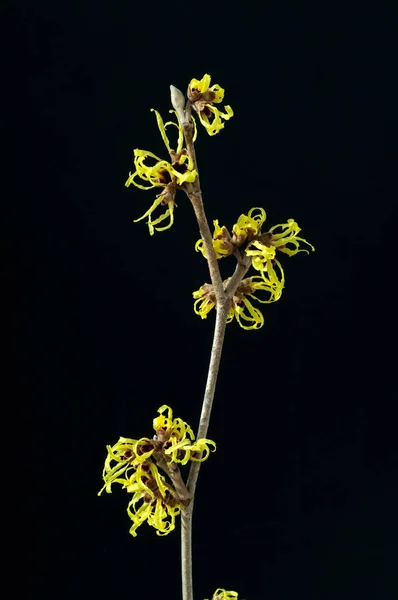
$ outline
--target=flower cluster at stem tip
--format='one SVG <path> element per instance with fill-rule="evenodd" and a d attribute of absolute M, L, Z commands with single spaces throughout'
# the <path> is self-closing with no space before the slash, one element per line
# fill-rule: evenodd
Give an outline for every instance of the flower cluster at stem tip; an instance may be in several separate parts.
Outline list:
<path fill-rule="evenodd" d="M 218 219 L 214 221 L 213 246 L 217 260 L 234 254 L 240 256 L 244 255 L 250 258 L 251 265 L 260 275 L 247 278 L 242 281 L 235 292 L 228 315 L 228 323 L 235 318 L 243 329 L 258 329 L 264 325 L 264 318 L 260 310 L 254 306 L 250 298 L 261 303 L 271 303 L 280 299 L 285 283 L 285 277 L 283 268 L 276 256 L 277 251 L 292 256 L 300 252 L 310 253 L 306 248 L 302 248 L 300 244 L 306 244 L 313 252 L 315 248 L 303 238 L 297 236 L 301 230 L 296 221 L 288 219 L 287 223 L 278 224 L 272 227 L 267 232 L 262 232 L 262 227 L 266 219 L 265 209 L 256 207 L 249 210 L 248 214 L 242 214 L 233 226 L 231 235 L 225 226 L 220 227 Z M 194 310 L 202 319 L 207 318 L 208 313 L 216 306 L 216 300 L 213 288 L 210 284 L 204 284 L 200 289 L 193 292 L 194 302 Z M 194 248 L 206 257 L 203 240 L 199 239 Z M 267 299 L 261 299 L 256 296 L 257 291 L 267 292 Z M 228 284 L 229 278 L 224 283 L 224 288 Z"/>
<path fill-rule="evenodd" d="M 199 117 L 200 122 L 205 128 L 210 137 L 217 134 L 224 128 L 223 120 L 229 120 L 234 114 L 232 108 L 228 105 L 225 106 L 225 112 L 220 111 L 214 104 L 220 104 L 223 100 L 225 91 L 217 83 L 210 87 L 211 79 L 210 75 L 205 74 L 201 80 L 192 79 L 189 85 L 187 95 Z"/>
<path fill-rule="evenodd" d="M 190 461 L 201 462 L 207 459 L 210 453 L 210 446 L 214 452 L 217 445 L 211 440 L 203 438 L 196 440 L 192 430 L 189 425 L 179 418 L 173 419 L 172 409 L 164 404 L 158 410 L 159 416 L 153 420 L 153 427 L 156 433 L 152 439 L 147 438 L 133 439 L 121 437 L 115 445 L 107 447 L 107 455 L 103 471 L 104 484 L 98 495 L 105 491 L 110 494 L 112 484 L 118 483 L 132 495 L 127 508 L 128 514 L 133 523 L 129 531 L 133 536 L 137 536 L 136 529 L 145 521 L 157 530 L 157 535 L 168 535 L 175 527 L 175 518 L 181 511 L 181 499 L 173 485 L 159 471 L 159 466 L 168 474 L 167 467 L 172 463 L 184 465 Z"/>
<path fill-rule="evenodd" d="M 132 184 L 142 190 L 146 190 L 158 187 L 164 189 L 156 197 L 149 209 L 139 218 L 133 221 L 138 222 L 146 218 L 150 234 L 168 229 L 173 225 L 174 220 L 175 196 L 178 189 L 184 190 L 187 183 L 193 183 L 197 176 L 192 159 L 184 146 L 184 132 L 175 110 L 169 110 L 176 116 L 176 122 L 172 121 L 163 122 L 162 116 L 154 109 L 150 109 L 155 113 L 159 130 L 170 157 L 169 161 L 162 159 L 150 151 L 138 149 L 134 149 L 134 163 L 135 171 L 130 174 L 125 184 L 127 188 Z M 224 127 L 223 120 L 228 120 L 234 115 L 230 106 L 225 106 L 225 114 L 213 105 L 222 102 L 224 95 L 224 89 L 217 84 L 210 87 L 211 77 L 206 73 L 201 80 L 192 79 L 188 87 L 188 99 L 191 103 L 207 133 L 212 136 L 220 132 Z M 178 135 L 176 150 L 172 150 L 166 129 L 170 126 L 176 127 Z M 160 206 L 166 206 L 166 211 L 152 221 L 152 213 Z M 196 121 L 192 115 L 194 129 L 193 142 L 197 136 Z M 166 221 L 167 224 L 159 225 Z"/>
<path fill-rule="evenodd" d="M 228 323 L 235 319 L 243 329 L 258 329 L 264 325 L 263 313 L 252 302 L 268 304 L 280 300 L 285 284 L 285 275 L 282 265 L 277 257 L 277 252 L 293 256 L 300 252 L 314 251 L 314 246 L 298 235 L 301 230 L 296 221 L 292 219 L 272 227 L 267 231 L 261 231 L 267 216 L 263 208 L 253 208 L 246 214 L 241 214 L 230 233 L 225 226 L 220 226 L 218 220 L 214 220 L 213 247 L 217 260 L 234 254 L 238 259 L 248 257 L 252 268 L 260 274 L 243 279 L 234 293 L 228 315 Z M 164 123 L 160 114 L 154 109 L 159 130 L 170 157 L 168 162 L 149 151 L 134 149 L 135 171 L 129 175 L 126 186 L 134 185 L 143 190 L 159 187 L 163 189 L 150 207 L 135 223 L 146 218 L 150 234 L 170 228 L 174 221 L 175 198 L 177 190 L 187 191 L 198 178 L 193 158 L 184 147 L 184 128 L 179 119 L 184 112 L 184 95 L 180 92 L 182 106 L 170 111 L 177 120 Z M 223 113 L 215 106 L 224 100 L 224 89 L 217 84 L 211 85 L 211 77 L 207 73 L 199 80 L 194 78 L 190 81 L 187 92 L 188 102 L 198 115 L 200 122 L 211 136 L 220 132 L 234 113 L 228 104 Z M 216 298 L 211 284 L 205 284 L 193 293 L 195 313 L 204 319 L 216 304 Z M 168 126 L 177 129 L 176 151 L 172 149 L 167 133 Z M 200 238 L 194 247 L 206 257 L 204 243 Z M 152 215 L 159 206 L 166 206 L 165 211 L 153 220 Z M 195 119 L 191 116 L 194 128 L 192 141 L 196 141 L 197 131 Z M 257 292 L 266 293 L 264 298 L 258 297 Z"/>

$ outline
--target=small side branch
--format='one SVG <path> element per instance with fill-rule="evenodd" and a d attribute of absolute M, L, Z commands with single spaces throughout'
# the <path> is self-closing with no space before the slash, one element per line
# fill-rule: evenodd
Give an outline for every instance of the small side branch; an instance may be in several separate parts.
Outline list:
<path fill-rule="evenodd" d="M 232 301 L 234 295 L 242 280 L 246 274 L 249 269 L 251 264 L 250 257 L 243 255 L 238 251 L 236 251 L 235 255 L 238 261 L 234 273 L 230 279 L 225 289 L 225 293 L 228 301 Z"/>
<path fill-rule="evenodd" d="M 178 498 L 183 504 L 188 504 L 191 498 L 191 496 L 184 482 L 179 467 L 174 463 L 168 463 L 164 456 L 162 452 L 156 451 L 153 455 L 155 459 L 157 464 L 169 477 L 172 482 Z"/>

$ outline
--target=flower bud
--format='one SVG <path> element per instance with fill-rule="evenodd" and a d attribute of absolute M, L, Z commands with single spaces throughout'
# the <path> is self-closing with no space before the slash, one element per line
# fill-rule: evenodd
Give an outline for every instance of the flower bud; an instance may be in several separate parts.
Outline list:
<path fill-rule="evenodd" d="M 171 98 L 171 102 L 173 107 L 177 113 L 180 122 L 182 125 L 185 121 L 185 114 L 184 110 L 185 106 L 185 98 L 182 92 L 177 88 L 172 85 L 170 85 Z"/>

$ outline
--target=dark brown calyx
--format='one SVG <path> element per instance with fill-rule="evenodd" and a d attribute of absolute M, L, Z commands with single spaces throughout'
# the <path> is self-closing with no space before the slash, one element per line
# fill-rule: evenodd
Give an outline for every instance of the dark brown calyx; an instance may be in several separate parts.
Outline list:
<path fill-rule="evenodd" d="M 272 245 L 272 234 L 269 232 L 267 232 L 262 234 L 257 238 L 259 242 L 268 247 L 271 247 Z"/>
<path fill-rule="evenodd" d="M 201 91 L 194 87 L 188 86 L 187 94 L 188 98 L 194 105 L 201 103 L 205 104 L 206 103 L 212 103 L 216 96 L 215 92 L 209 89 L 202 93 Z"/>
<path fill-rule="evenodd" d="M 148 443 L 138 445 L 137 448 L 137 455 L 140 456 L 154 449 L 154 446 L 152 442 L 148 442 Z"/>
<path fill-rule="evenodd" d="M 127 460 L 134 459 L 135 457 L 135 455 L 133 451 L 129 449 L 127 449 L 123 454 L 123 458 Z"/>

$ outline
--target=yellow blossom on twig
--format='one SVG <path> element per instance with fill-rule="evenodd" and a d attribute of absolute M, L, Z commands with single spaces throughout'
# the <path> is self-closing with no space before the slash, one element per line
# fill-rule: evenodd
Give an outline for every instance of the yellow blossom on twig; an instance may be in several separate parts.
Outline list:
<path fill-rule="evenodd" d="M 281 296 L 284 285 L 284 276 L 280 263 L 276 260 L 275 262 L 281 273 L 281 278 L 268 278 L 263 274 L 260 276 L 253 276 L 242 280 L 236 291 L 231 303 L 227 318 L 227 323 L 236 319 L 239 325 L 244 329 L 248 330 L 261 328 L 264 323 L 264 318 L 260 310 L 253 305 L 253 300 L 258 302 L 267 304 L 277 301 Z M 204 284 L 200 289 L 193 292 L 194 301 L 194 311 L 203 319 L 207 318 L 208 313 L 216 306 L 216 298 L 211 284 Z M 267 292 L 268 296 L 265 300 L 260 298 L 255 294 L 258 292 Z M 224 281 L 225 288 L 229 280 Z"/>
<path fill-rule="evenodd" d="M 174 221 L 175 194 L 177 190 L 187 182 L 192 183 L 195 179 L 197 174 L 194 168 L 193 162 L 183 147 L 183 132 L 180 125 L 172 121 L 164 123 L 162 118 L 156 110 L 152 109 L 156 116 L 159 130 L 166 147 L 170 155 L 170 162 L 160 158 L 152 152 L 138 149 L 134 149 L 134 161 L 135 171 L 129 175 L 125 185 L 128 187 L 132 184 L 142 190 L 146 190 L 162 186 L 163 191 L 157 195 L 155 200 L 148 210 L 139 218 L 133 221 L 137 222 L 148 217 L 147 222 L 151 236 L 156 231 L 162 231 L 171 227 Z M 178 138 L 176 152 L 171 148 L 167 133 L 167 126 L 175 126 L 178 131 Z M 151 215 L 159 205 L 167 205 L 166 211 L 153 221 Z M 158 225 L 168 219 L 167 225 L 159 227 Z M 138 183 L 136 179 L 140 180 L 144 183 Z"/>
<path fill-rule="evenodd" d="M 250 210 L 247 215 L 242 214 L 232 228 L 232 237 L 225 226 L 220 227 L 218 219 L 213 221 L 214 228 L 213 237 L 213 246 L 217 260 L 230 255 L 245 242 L 249 242 L 253 239 L 260 233 L 262 225 L 266 218 L 266 214 L 263 208 L 254 207 Z M 199 239 L 195 245 L 195 250 L 201 252 L 206 259 L 206 255 L 203 240 Z M 275 250 L 272 251 L 275 255 Z"/>
<path fill-rule="evenodd" d="M 293 218 L 284 223 L 273 226 L 266 232 L 262 234 L 262 227 L 266 219 L 265 209 L 258 207 L 254 207 L 246 214 L 241 214 L 237 221 L 233 226 L 231 236 L 225 226 L 220 227 L 218 219 L 214 221 L 213 246 L 217 259 L 242 252 L 251 258 L 251 266 L 261 273 L 267 285 L 272 287 L 272 301 L 279 299 L 284 285 L 284 273 L 282 265 L 276 258 L 276 252 L 282 252 L 291 256 L 303 251 L 309 253 L 306 248 L 301 248 L 299 244 L 306 244 L 311 250 L 315 250 L 313 246 L 298 234 L 301 230 Z M 204 319 L 215 304 L 215 295 L 208 289 L 203 287 L 194 293 L 195 302 L 194 311 Z M 234 316 L 245 319 L 245 315 L 258 316 L 257 310 L 253 308 L 251 302 L 243 298 L 241 304 L 236 305 L 236 310 L 234 314 L 230 313 L 231 321 Z M 206 257 L 203 240 L 201 239 L 196 242 L 195 249 L 200 252 Z"/>
<path fill-rule="evenodd" d="M 217 259 L 225 257 L 233 253 L 234 247 L 231 243 L 231 239 L 229 234 L 227 230 L 224 226 L 220 228 L 218 220 L 213 221 L 214 226 L 213 239 L 213 246 Z M 200 251 L 205 258 L 207 257 L 202 238 L 196 242 L 195 246 L 195 250 Z"/>
<path fill-rule="evenodd" d="M 250 209 L 247 215 L 241 214 L 237 222 L 233 227 L 234 242 L 238 247 L 243 243 L 247 241 L 251 241 L 254 237 L 260 233 L 262 226 L 266 219 L 266 213 L 264 209 L 259 207 L 255 207 Z"/>
<path fill-rule="evenodd" d="M 298 225 L 293 219 L 289 219 L 287 223 L 279 224 L 271 227 L 269 231 L 264 233 L 258 232 L 245 250 L 246 255 L 251 257 L 252 267 L 261 272 L 263 276 L 275 286 L 278 287 L 281 281 L 276 272 L 274 266 L 276 263 L 284 282 L 284 272 L 281 264 L 275 258 L 276 251 L 280 251 L 292 256 L 302 251 L 309 253 L 308 249 L 300 248 L 300 242 L 307 244 L 314 252 L 315 248 L 308 242 L 297 235 L 301 230 Z M 293 246 L 293 249 L 288 247 L 289 244 Z M 278 228 L 282 231 L 277 232 Z"/>
<path fill-rule="evenodd" d="M 185 505 L 189 495 L 176 464 L 186 465 L 189 461 L 201 462 L 207 459 L 211 451 L 216 450 L 216 444 L 211 440 L 203 438 L 196 440 L 191 427 L 180 418 L 173 418 L 172 408 L 164 404 L 158 411 L 159 415 L 152 421 L 156 434 L 152 439 L 146 438 L 135 439 L 120 437 L 115 446 L 107 446 L 107 454 L 103 471 L 104 484 L 98 495 L 105 491 L 110 494 L 114 483 L 120 484 L 132 497 L 128 504 L 127 511 L 133 523 L 129 532 L 136 537 L 136 529 L 145 521 L 157 530 L 157 535 L 166 535 L 175 528 L 175 517 L 180 513 L 181 503 Z M 170 479 L 170 484 L 157 468 L 163 469 Z"/>
<path fill-rule="evenodd" d="M 154 420 L 153 425 L 156 432 L 156 437 L 162 444 L 162 448 L 165 455 L 170 458 L 172 462 L 179 463 L 185 465 L 190 460 L 196 462 L 202 462 L 207 459 L 210 453 L 209 445 L 214 447 L 212 451 L 216 450 L 216 445 L 214 441 L 203 438 L 195 441 L 195 437 L 193 432 L 189 425 L 179 418 L 173 419 L 173 413 L 171 407 L 164 405 L 157 410 L 161 414 Z M 167 410 L 167 417 L 164 414 Z"/>
<path fill-rule="evenodd" d="M 135 538 L 136 534 L 136 529 L 143 523 L 147 521 L 149 525 L 155 528 L 157 535 L 166 535 L 172 531 L 175 527 L 175 518 L 181 511 L 180 505 L 171 491 L 171 487 L 166 482 L 164 477 L 158 473 L 156 478 L 149 478 L 153 470 L 158 468 L 153 464 L 151 464 L 151 471 L 140 476 L 138 483 L 133 482 L 126 486 L 128 491 L 134 494 L 129 503 L 127 509 L 128 514 L 133 523 L 129 531 Z"/>
<path fill-rule="evenodd" d="M 175 517 L 180 511 L 180 506 L 171 486 L 167 483 L 165 478 L 160 474 L 156 465 L 148 458 L 142 462 L 136 463 L 137 456 L 132 449 L 137 449 L 137 442 L 121 438 L 114 448 L 108 447 L 108 455 L 105 465 L 103 476 L 105 483 L 98 495 L 105 489 L 107 493 L 111 493 L 111 484 L 120 483 L 132 497 L 127 507 L 127 511 L 133 523 L 130 529 L 131 535 L 136 536 L 136 530 L 146 519 L 149 525 L 156 529 L 158 535 L 165 535 L 175 528 Z M 116 465 L 112 467 L 110 462 L 116 460 Z M 148 457 L 149 451 L 144 454 Z M 140 458 L 144 457 L 143 453 Z"/>
<path fill-rule="evenodd" d="M 228 315 L 227 322 L 231 322 L 235 317 L 241 327 L 246 330 L 259 329 L 264 325 L 264 318 L 262 313 L 258 308 L 254 306 L 252 300 L 266 304 L 274 302 L 280 298 L 284 284 L 284 277 L 274 282 L 264 277 L 257 276 L 253 276 L 242 280 L 232 300 L 232 303 Z M 259 298 L 256 294 L 257 291 L 267 292 L 269 298 L 263 299 Z"/>
<path fill-rule="evenodd" d="M 251 261 L 253 268 L 263 273 L 266 273 L 268 277 L 273 283 L 277 284 L 279 280 L 274 269 L 273 264 L 277 263 L 284 278 L 284 272 L 280 263 L 275 260 L 275 248 L 267 246 L 256 240 L 251 243 L 250 247 L 246 250 L 246 254 L 251 257 Z"/>
<path fill-rule="evenodd" d="M 225 106 L 225 112 L 221 111 L 213 105 L 222 102 L 224 95 L 224 89 L 217 84 L 210 87 L 211 79 L 210 75 L 205 74 L 201 80 L 192 79 L 189 85 L 187 95 L 199 117 L 199 120 L 206 129 L 207 133 L 211 136 L 215 135 L 224 128 L 224 124 L 222 120 L 229 120 L 234 114 L 232 108 L 228 105 Z"/>
<path fill-rule="evenodd" d="M 312 251 L 315 251 L 314 246 L 304 239 L 296 235 L 302 230 L 293 219 L 288 219 L 287 223 L 278 224 L 270 228 L 269 232 L 264 236 L 267 236 L 267 242 L 278 250 L 291 256 L 295 255 L 299 252 L 305 252 L 309 255 L 309 250 L 305 248 L 300 248 L 300 242 L 308 245 Z M 288 247 L 288 245 L 292 245 L 293 249 Z M 281 231 L 277 232 L 279 227 Z"/>
<path fill-rule="evenodd" d="M 216 297 L 211 284 L 204 284 L 197 290 L 193 292 L 193 298 L 195 299 L 194 306 L 194 312 L 198 315 L 203 319 L 206 319 L 209 312 L 215 307 L 216 303 Z"/>
<path fill-rule="evenodd" d="M 147 438 L 143 438 L 136 440 L 120 437 L 118 442 L 113 446 L 107 446 L 108 455 L 107 455 L 103 471 L 103 477 L 105 484 L 100 493 L 105 489 L 107 493 L 111 493 L 111 485 L 116 482 L 124 484 L 128 472 L 136 467 L 141 463 L 147 460 L 152 454 L 154 450 L 153 441 Z M 120 479 L 123 474 L 125 479 Z"/>

